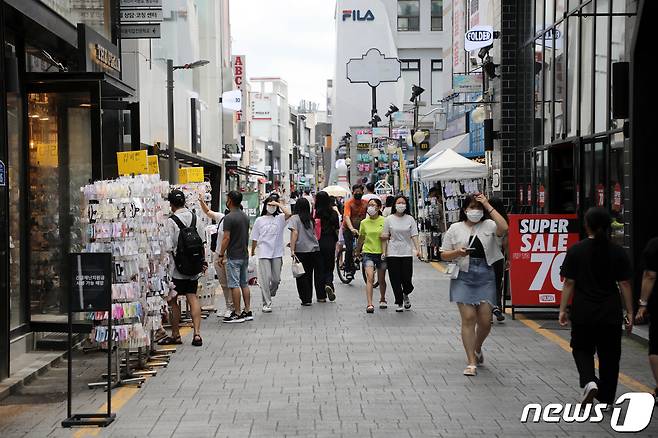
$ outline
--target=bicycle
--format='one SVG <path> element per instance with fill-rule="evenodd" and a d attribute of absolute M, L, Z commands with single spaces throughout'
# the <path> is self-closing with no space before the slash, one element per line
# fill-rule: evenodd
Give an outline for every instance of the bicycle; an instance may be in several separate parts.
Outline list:
<path fill-rule="evenodd" d="M 336 265 L 337 275 L 343 284 L 350 284 L 354 277 L 354 275 L 348 275 L 351 273 L 346 268 L 344 261 L 344 256 L 346 252 L 346 248 L 343 246 L 339 251 L 336 257 Z M 361 270 L 364 282 L 367 283 L 367 279 L 365 269 L 361 262 L 361 258 L 356 255 L 354 251 L 353 252 L 354 272 Z M 375 275 L 373 286 L 375 288 L 379 286 L 378 277 Z M 358 239 L 355 236 L 354 240 L 354 244 L 353 248 L 356 248 Z"/>

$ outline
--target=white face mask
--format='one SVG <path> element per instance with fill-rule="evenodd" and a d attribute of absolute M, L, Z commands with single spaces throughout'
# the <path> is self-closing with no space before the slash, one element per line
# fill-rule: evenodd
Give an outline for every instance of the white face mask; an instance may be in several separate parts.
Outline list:
<path fill-rule="evenodd" d="M 480 221 L 483 217 L 484 214 L 482 210 L 478 209 L 468 209 L 470 210 L 466 210 L 466 215 L 469 221 L 476 223 Z"/>
<path fill-rule="evenodd" d="M 406 204 L 396 204 L 395 207 L 396 211 L 401 214 L 405 212 L 406 208 Z"/>
<path fill-rule="evenodd" d="M 266 208 L 267 212 L 271 215 L 275 213 L 277 209 L 277 207 L 275 206 L 269 206 L 269 204 Z"/>
<path fill-rule="evenodd" d="M 376 215 L 377 211 L 377 208 L 373 206 L 369 206 L 367 209 L 367 213 L 371 216 L 372 216 Z"/>

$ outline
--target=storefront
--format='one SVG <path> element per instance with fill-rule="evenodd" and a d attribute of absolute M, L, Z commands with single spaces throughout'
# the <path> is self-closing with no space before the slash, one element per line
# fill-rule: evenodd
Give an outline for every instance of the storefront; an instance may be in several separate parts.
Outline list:
<path fill-rule="evenodd" d="M 514 93 L 512 99 L 515 131 L 513 140 L 517 150 L 513 161 L 514 177 L 506 179 L 515 183 L 515 199 L 505 199 L 516 211 L 543 213 L 577 213 L 581 218 L 588 208 L 596 206 L 608 209 L 613 217 L 613 239 L 628 248 L 637 266 L 643 248 L 649 238 L 658 235 L 654 225 L 658 219 L 658 211 L 651 203 L 649 190 L 658 186 L 658 173 L 654 170 L 658 155 L 650 137 L 657 116 L 650 90 L 652 69 L 648 64 L 651 57 L 650 17 L 655 17 L 656 2 L 632 0 L 536 0 L 531 2 L 516 1 L 518 24 Z"/>
<path fill-rule="evenodd" d="M 15 371 L 12 365 L 21 355 L 45 344 L 54 345 L 66 321 L 67 253 L 80 249 L 80 236 L 75 222 L 79 220 L 80 188 L 91 180 L 116 177 L 116 152 L 132 146 L 123 144 L 123 121 L 128 108 L 120 99 L 132 95 L 133 90 L 121 81 L 121 62 L 114 23 L 116 2 L 100 0 L 85 2 L 81 6 L 61 9 L 58 2 L 5 0 L 0 3 L 2 35 L 1 71 L 5 72 L 0 88 L 0 160 L 4 169 L 0 185 L 0 295 L 2 312 L 0 316 L 0 380 Z"/>

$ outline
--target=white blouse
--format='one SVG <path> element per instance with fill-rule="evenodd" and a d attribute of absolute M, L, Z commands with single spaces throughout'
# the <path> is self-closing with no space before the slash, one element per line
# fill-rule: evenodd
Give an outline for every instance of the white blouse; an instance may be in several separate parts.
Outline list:
<path fill-rule="evenodd" d="M 442 243 L 440 251 L 446 251 L 458 249 L 462 247 L 468 247 L 471 240 L 471 236 L 474 234 L 478 237 L 484 249 L 486 262 L 490 266 L 504 257 L 501 250 L 500 240 L 496 234 L 497 226 L 493 220 L 487 219 L 471 227 L 463 221 L 452 224 L 443 236 Z M 468 273 L 470 258 L 469 256 L 456 258 L 454 261 L 458 265 L 460 270 Z"/>

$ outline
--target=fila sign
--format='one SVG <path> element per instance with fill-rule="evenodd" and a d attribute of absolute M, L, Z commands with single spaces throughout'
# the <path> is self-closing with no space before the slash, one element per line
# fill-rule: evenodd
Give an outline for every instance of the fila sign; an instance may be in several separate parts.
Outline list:
<path fill-rule="evenodd" d="M 351 21 L 374 21 L 375 17 L 371 10 L 367 10 L 365 13 L 360 10 L 346 10 L 348 9 L 342 11 L 342 20 L 343 22 L 351 19 Z"/>

